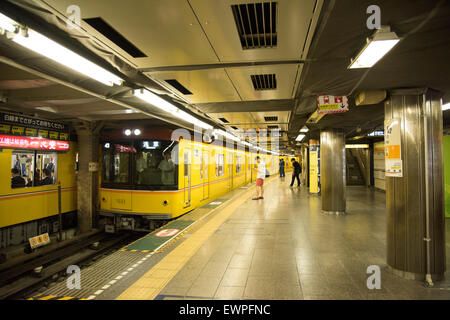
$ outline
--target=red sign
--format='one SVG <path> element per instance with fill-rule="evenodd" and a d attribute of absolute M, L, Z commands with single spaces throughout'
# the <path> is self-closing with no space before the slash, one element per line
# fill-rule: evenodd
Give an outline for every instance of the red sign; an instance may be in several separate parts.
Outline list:
<path fill-rule="evenodd" d="M 39 138 L 23 137 L 13 136 L 0 135 L 0 147 L 21 148 L 29 149 L 50 150 L 61 151 L 65 151 L 69 150 L 69 142 L 64 141 L 54 140 Z"/>
<path fill-rule="evenodd" d="M 155 232 L 155 236 L 160 237 L 170 237 L 175 235 L 181 230 L 177 229 L 163 229 L 156 233 Z"/>
<path fill-rule="evenodd" d="M 322 95 L 318 95 L 317 99 L 318 105 L 318 113 L 321 114 L 336 113 L 347 112 L 349 109 L 348 98 L 345 96 L 338 96 Z"/>
<path fill-rule="evenodd" d="M 124 153 L 122 152 L 129 153 L 136 153 L 136 148 L 132 147 L 133 146 L 129 146 L 117 144 L 116 143 L 115 148 L 116 152 L 119 152 Z"/>

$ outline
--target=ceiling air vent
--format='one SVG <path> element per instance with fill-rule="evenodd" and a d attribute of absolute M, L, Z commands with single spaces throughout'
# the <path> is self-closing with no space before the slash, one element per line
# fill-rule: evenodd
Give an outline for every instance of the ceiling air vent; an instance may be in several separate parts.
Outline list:
<path fill-rule="evenodd" d="M 231 6 L 241 44 L 243 49 L 272 48 L 277 46 L 277 18 L 277 2 L 266 2 L 262 3 L 250 3 L 234 5 Z"/>
<path fill-rule="evenodd" d="M 267 128 L 270 129 L 276 129 L 274 130 L 279 129 L 278 125 L 268 125 Z"/>
<path fill-rule="evenodd" d="M 239 130 L 237 127 L 233 126 L 230 127 L 233 128 L 235 130 Z"/>
<path fill-rule="evenodd" d="M 224 123 L 229 123 L 229 121 L 225 118 L 219 118 L 219 120 L 220 120 Z"/>
<path fill-rule="evenodd" d="M 192 92 L 191 92 L 180 83 L 177 80 L 173 79 L 165 80 L 165 82 L 166 82 L 180 92 L 185 95 L 192 95 Z"/>
<path fill-rule="evenodd" d="M 124 37 L 107 23 L 101 18 L 97 17 L 98 18 L 91 18 L 83 19 L 84 21 L 115 44 L 134 58 L 143 58 L 148 56 L 140 50 Z"/>
<path fill-rule="evenodd" d="M 275 74 L 264 74 L 262 75 L 251 75 L 251 80 L 255 90 L 273 90 L 277 88 L 277 85 L 276 78 Z"/>
<path fill-rule="evenodd" d="M 276 116 L 265 116 L 264 118 L 266 122 L 278 121 L 278 117 Z"/>

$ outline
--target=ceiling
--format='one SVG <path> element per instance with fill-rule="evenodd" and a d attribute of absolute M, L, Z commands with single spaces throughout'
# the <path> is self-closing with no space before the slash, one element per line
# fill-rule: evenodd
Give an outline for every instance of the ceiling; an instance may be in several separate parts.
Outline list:
<path fill-rule="evenodd" d="M 234 132 L 280 128 L 280 147 L 293 147 L 299 130 L 317 107 L 317 94 L 349 95 L 350 111 L 342 114 L 325 116 L 317 124 L 311 125 L 306 139 L 317 138 L 321 129 L 329 127 L 343 128 L 349 138 L 382 126 L 384 115 L 383 102 L 366 106 L 354 106 L 354 95 L 360 91 L 404 87 L 430 87 L 444 92 L 444 99 L 450 99 L 450 64 L 448 58 L 450 51 L 450 5 L 448 1 L 419 0 L 409 1 L 323 0 L 280 0 L 275 3 L 255 6 L 255 1 L 243 0 L 133 0 L 133 4 L 117 0 L 8 0 L 0 11 L 33 28 L 52 37 L 126 80 L 122 86 L 106 87 L 24 49 L 0 36 L 0 97 L 7 98 L 0 108 L 45 116 L 49 118 L 70 121 L 139 121 L 147 119 L 160 119 L 177 126 L 188 127 L 192 125 L 134 98 L 131 93 L 133 88 L 145 87 L 165 96 L 182 109 L 217 127 L 227 128 Z M 381 24 L 387 24 L 403 39 L 390 53 L 370 69 L 350 70 L 346 68 L 372 32 L 366 28 L 366 8 L 373 3 L 381 6 Z M 254 13 L 258 36 L 244 35 L 235 21 L 246 14 L 251 19 Z M 66 11 L 72 4 L 80 8 L 81 18 L 79 28 L 68 28 L 67 21 L 72 13 Z M 244 49 L 242 45 L 251 43 L 259 48 Z M 444 112 L 444 127 L 448 126 L 448 112 Z M 269 74 L 275 81 L 264 82 L 268 77 L 255 78 Z M 274 23 L 266 31 L 269 15 Z M 269 87 L 257 88 L 258 83 Z"/>

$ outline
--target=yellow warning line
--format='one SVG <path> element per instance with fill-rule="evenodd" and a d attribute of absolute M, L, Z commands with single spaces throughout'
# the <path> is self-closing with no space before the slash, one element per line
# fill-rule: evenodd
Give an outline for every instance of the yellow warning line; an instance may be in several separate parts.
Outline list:
<path fill-rule="evenodd" d="M 188 238 L 165 257 L 151 269 L 120 295 L 116 300 L 153 300 L 158 294 L 169 282 L 206 241 L 229 217 L 236 210 L 249 198 L 250 194 L 254 192 L 254 185 L 244 193 L 232 201 L 228 206 L 223 209 L 196 231 Z M 269 183 L 272 179 L 266 179 Z"/>
<path fill-rule="evenodd" d="M 58 296 L 55 295 L 51 295 L 37 299 L 40 300 L 49 300 Z"/>

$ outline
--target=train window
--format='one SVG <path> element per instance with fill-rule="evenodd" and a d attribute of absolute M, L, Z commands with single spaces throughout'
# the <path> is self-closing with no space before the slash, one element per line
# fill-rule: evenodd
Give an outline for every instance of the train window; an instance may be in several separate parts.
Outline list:
<path fill-rule="evenodd" d="M 200 153 L 200 179 L 203 180 L 204 165 L 203 160 L 203 155 L 204 154 Z"/>
<path fill-rule="evenodd" d="M 142 141 L 139 149 L 135 156 L 135 180 L 139 185 L 158 186 L 172 186 L 176 184 L 176 166 L 172 158 L 178 148 L 174 148 L 176 142 L 170 141 Z"/>
<path fill-rule="evenodd" d="M 136 153 L 135 147 L 118 144 L 114 144 L 113 163 L 113 182 L 118 183 L 129 183 L 129 169 L 130 157 L 131 153 Z"/>
<path fill-rule="evenodd" d="M 102 181 L 105 182 L 112 182 L 111 179 L 111 154 L 107 151 L 105 152 L 103 156 L 102 178 Z"/>
<path fill-rule="evenodd" d="M 11 188 L 32 187 L 47 185 L 51 185 L 56 183 L 57 165 L 57 157 L 56 153 L 37 153 L 37 151 L 31 152 L 14 151 L 12 155 L 11 166 Z"/>
<path fill-rule="evenodd" d="M 216 154 L 216 168 L 215 166 L 216 177 L 219 177 L 224 175 L 224 154 Z"/>
<path fill-rule="evenodd" d="M 241 156 L 237 156 L 236 159 L 236 173 L 240 173 L 242 169 L 242 160 Z"/>

